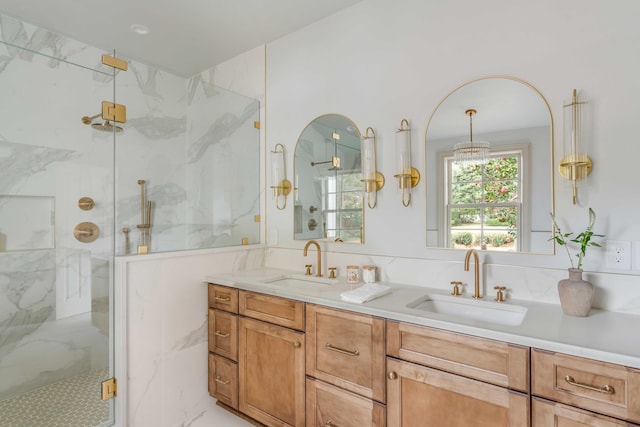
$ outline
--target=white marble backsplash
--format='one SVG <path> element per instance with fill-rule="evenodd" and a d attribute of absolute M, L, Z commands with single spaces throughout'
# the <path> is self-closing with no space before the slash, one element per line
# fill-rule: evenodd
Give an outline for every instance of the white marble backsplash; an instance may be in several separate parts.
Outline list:
<path fill-rule="evenodd" d="M 327 252 L 322 255 L 323 270 L 326 276 L 328 267 L 337 267 L 338 275 L 345 277 L 346 265 L 377 265 L 378 280 L 395 283 L 444 289 L 451 289 L 450 281 L 462 281 L 465 292 L 473 292 L 474 284 L 474 267 L 472 263 L 468 272 L 463 270 L 464 252 L 460 252 L 460 261 L 435 260 L 401 257 L 373 256 L 358 254 Z M 481 252 L 481 283 L 484 295 L 495 296 L 494 285 L 506 286 L 508 298 L 559 304 L 557 285 L 558 281 L 569 276 L 566 270 L 549 268 L 497 265 L 483 262 L 483 256 Z M 585 279 L 593 283 L 596 288 L 593 307 L 611 311 L 640 314 L 640 277 L 634 276 L 587 272 L 583 275 Z M 304 265 L 310 263 L 316 268 L 316 254 L 310 250 L 306 259 L 300 249 L 267 248 L 264 266 L 304 272 Z"/>

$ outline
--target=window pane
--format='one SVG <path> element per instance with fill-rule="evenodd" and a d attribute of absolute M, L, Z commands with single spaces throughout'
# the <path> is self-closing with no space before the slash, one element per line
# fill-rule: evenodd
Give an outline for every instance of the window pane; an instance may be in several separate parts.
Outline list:
<path fill-rule="evenodd" d="M 485 183 L 484 190 L 485 203 L 502 203 L 517 202 L 519 193 L 518 184 L 517 180 L 504 180 L 500 181 L 490 181 Z"/>
<path fill-rule="evenodd" d="M 362 198 L 360 192 L 351 192 L 347 193 L 342 193 L 342 209 L 358 209 L 362 207 Z"/>
<path fill-rule="evenodd" d="M 345 228 L 351 228 L 359 230 L 362 223 L 362 210 L 358 210 L 354 211 L 342 211 L 339 213 L 340 227 L 344 229 Z"/>
<path fill-rule="evenodd" d="M 518 156 L 504 156 L 502 157 L 497 157 L 490 159 L 490 160 L 485 167 L 485 177 L 487 180 L 516 179 L 518 178 Z"/>
<path fill-rule="evenodd" d="M 479 165 L 474 165 L 464 166 L 453 163 L 451 163 L 452 171 L 452 178 L 453 182 L 463 182 L 480 181 L 482 178 L 482 167 Z"/>
<path fill-rule="evenodd" d="M 361 191 L 363 185 L 361 181 L 361 174 L 357 173 L 358 174 L 348 174 L 342 175 L 343 188 L 341 189 L 344 191 Z"/>
<path fill-rule="evenodd" d="M 501 207 L 499 208 L 487 208 L 484 212 L 485 223 L 484 232 L 484 243 L 493 249 L 508 250 L 515 250 L 517 242 L 517 207 Z"/>
<path fill-rule="evenodd" d="M 477 182 L 470 183 L 461 183 L 463 184 L 454 183 L 451 188 L 451 204 L 461 204 L 480 203 L 482 200 L 482 187 L 481 183 Z"/>

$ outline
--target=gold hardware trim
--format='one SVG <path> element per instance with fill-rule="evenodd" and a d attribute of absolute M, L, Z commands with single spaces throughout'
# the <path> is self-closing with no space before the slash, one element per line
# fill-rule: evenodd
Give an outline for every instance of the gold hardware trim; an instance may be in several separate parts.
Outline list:
<path fill-rule="evenodd" d="M 296 341 L 296 342 L 293 343 L 294 348 L 299 348 L 301 347 L 301 343 Z"/>
<path fill-rule="evenodd" d="M 140 255 L 147 254 L 148 252 L 148 245 L 139 245 L 137 248 L 137 254 Z"/>
<path fill-rule="evenodd" d="M 352 350 L 354 351 L 349 350 L 341 349 L 343 348 L 336 347 L 328 343 L 324 346 L 329 350 L 337 352 L 341 354 L 352 356 L 359 356 L 359 353 L 360 354 L 358 350 Z"/>
<path fill-rule="evenodd" d="M 217 330 L 216 332 L 215 330 L 215 335 L 222 338 L 228 338 L 230 335 L 230 333 L 225 333 L 221 331 Z"/>
<path fill-rule="evenodd" d="M 227 385 L 230 384 L 230 380 L 225 380 L 221 377 L 220 376 L 216 376 L 215 379 L 215 381 L 223 385 Z"/>
<path fill-rule="evenodd" d="M 505 301 L 504 292 L 507 288 L 504 286 L 494 286 L 493 290 L 497 290 L 497 294 L 495 299 L 494 300 L 498 302 L 503 302 Z"/>
<path fill-rule="evenodd" d="M 254 218 L 254 222 L 258 223 L 261 222 L 261 215 L 255 215 Z"/>
<path fill-rule="evenodd" d="M 581 388 L 606 394 L 615 394 L 615 390 L 613 386 L 607 384 L 601 387 L 593 386 L 576 382 L 572 376 L 567 375 L 564 379 L 569 384 Z"/>
<path fill-rule="evenodd" d="M 223 297 L 215 296 L 214 299 L 215 301 L 220 302 L 230 302 L 231 298 L 229 297 Z"/>
<path fill-rule="evenodd" d="M 243 246 L 244 245 L 248 245 L 249 243 L 249 238 L 247 237 L 243 237 L 241 242 Z"/>
<path fill-rule="evenodd" d="M 117 381 L 114 377 L 101 382 L 101 399 L 104 401 L 112 398 L 117 396 Z"/>
<path fill-rule="evenodd" d="M 334 279 L 336 278 L 336 267 L 329 267 L 330 275 L 329 273 L 329 278 Z"/>
<path fill-rule="evenodd" d="M 92 198 L 88 197 L 83 197 L 79 199 L 78 203 L 78 207 L 83 210 L 87 211 L 92 209 L 95 205 L 95 203 Z"/>
<path fill-rule="evenodd" d="M 390 371 L 387 376 L 389 378 L 387 379 L 394 380 L 398 378 L 398 377 L 397 373 L 393 371 Z"/>
<path fill-rule="evenodd" d="M 102 63 L 105 65 L 113 67 L 121 70 L 126 71 L 128 70 L 128 63 L 125 61 L 111 56 L 103 53 L 102 58 Z"/>
<path fill-rule="evenodd" d="M 83 243 L 90 243 L 96 240 L 99 236 L 99 230 L 98 226 L 91 222 L 84 222 L 77 225 L 74 229 L 73 233 L 75 238 L 79 241 Z"/>
<path fill-rule="evenodd" d="M 254 121 L 254 128 L 259 129 L 261 128 L 261 123 L 258 121 Z"/>
<path fill-rule="evenodd" d="M 116 122 L 121 123 L 126 123 L 126 106 L 119 104 L 115 104 L 111 102 L 107 101 L 102 101 L 102 119 Z"/>
<path fill-rule="evenodd" d="M 123 232 L 125 236 L 124 249 L 125 254 L 129 254 L 130 252 L 130 239 L 129 235 L 130 231 L 130 228 L 126 227 L 123 227 L 122 232 Z"/>
<path fill-rule="evenodd" d="M 451 294 L 451 295 L 456 296 L 461 296 L 460 285 L 462 285 L 462 282 L 458 281 L 453 281 L 449 283 L 453 286 L 453 290 Z"/>

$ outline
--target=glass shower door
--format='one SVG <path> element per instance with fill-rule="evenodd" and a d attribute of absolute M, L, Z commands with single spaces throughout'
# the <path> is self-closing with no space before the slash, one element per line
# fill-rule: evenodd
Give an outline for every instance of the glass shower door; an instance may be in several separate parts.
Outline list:
<path fill-rule="evenodd" d="M 114 71 L 108 67 L 95 69 L 60 59 L 77 52 L 59 36 L 0 15 L 0 95 L 0 257 L 0 425 L 52 425 L 89 426 L 113 424 L 113 400 L 101 400 L 101 383 L 113 372 L 111 310 L 110 300 L 113 287 L 114 219 L 114 161 L 115 133 L 99 130 L 81 119 L 99 114 L 102 100 L 112 100 L 114 96 Z M 93 62 L 99 64 L 98 54 Z"/>

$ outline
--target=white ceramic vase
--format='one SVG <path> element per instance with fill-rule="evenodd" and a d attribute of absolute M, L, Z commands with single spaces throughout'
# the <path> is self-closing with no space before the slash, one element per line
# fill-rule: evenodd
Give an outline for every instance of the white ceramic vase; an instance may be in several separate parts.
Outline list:
<path fill-rule="evenodd" d="M 589 315 L 594 294 L 594 286 L 589 282 L 582 279 L 583 269 L 569 268 L 569 278 L 558 281 L 558 291 L 563 312 L 568 315 L 584 317 Z"/>

